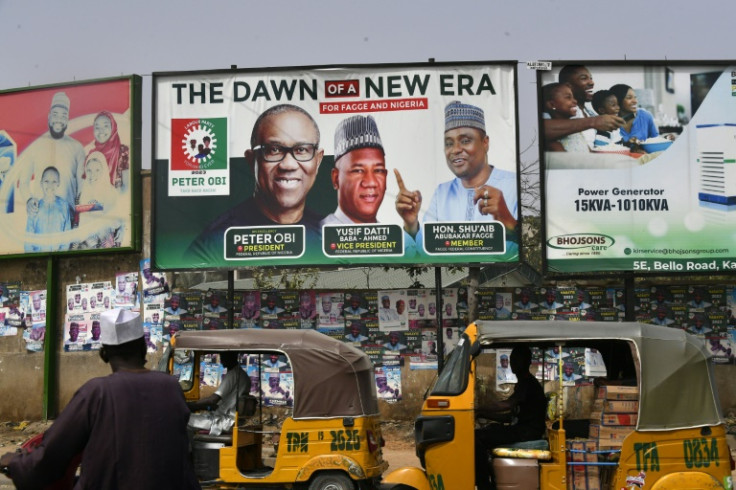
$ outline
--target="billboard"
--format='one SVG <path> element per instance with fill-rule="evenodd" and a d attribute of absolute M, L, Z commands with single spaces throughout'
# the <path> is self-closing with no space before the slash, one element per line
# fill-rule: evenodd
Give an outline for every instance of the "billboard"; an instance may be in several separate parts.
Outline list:
<path fill-rule="evenodd" d="M 265 265 L 420 264 L 511 262 L 518 260 L 518 136 L 515 62 L 321 67 L 154 74 L 154 183 L 153 260 L 158 269 L 219 268 Z"/>
<path fill-rule="evenodd" d="M 140 77 L 131 76 L 111 79 L 63 84 L 0 92 L 0 224 L 4 237 L 0 244 L 0 255 L 12 255 L 56 253 L 85 250 L 122 250 L 135 248 L 139 239 L 133 216 L 134 203 L 138 194 L 140 123 Z"/>
<path fill-rule="evenodd" d="M 569 62 L 560 64 L 548 72 L 538 72 L 540 127 L 542 142 L 546 258 L 548 270 L 556 272 L 611 271 L 635 271 L 639 273 L 705 273 L 736 270 L 736 65 L 716 62 L 641 62 L 609 63 Z"/>

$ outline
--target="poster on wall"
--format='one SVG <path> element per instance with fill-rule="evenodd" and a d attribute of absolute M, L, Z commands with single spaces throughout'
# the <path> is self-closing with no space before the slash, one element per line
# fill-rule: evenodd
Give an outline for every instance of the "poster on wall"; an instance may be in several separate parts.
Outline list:
<path fill-rule="evenodd" d="M 121 78 L 63 84 L 51 86 L 17 89 L 0 92 L 0 227 L 4 232 L 4 238 L 0 244 L 0 255 L 13 255 L 76 251 L 89 249 L 132 250 L 137 242 L 137 228 L 133 217 L 134 195 L 138 194 L 137 171 L 140 166 L 136 142 L 140 141 L 140 78 L 135 76 Z"/>
<path fill-rule="evenodd" d="M 518 127 L 516 111 L 516 63 L 491 62 L 468 64 L 428 64 L 401 66 L 351 66 L 154 74 L 154 192 L 153 261 L 158 269 L 220 268 L 265 265 L 419 264 L 512 262 L 519 261 L 519 240 L 516 227 L 519 216 L 518 181 Z"/>
<path fill-rule="evenodd" d="M 736 168 L 733 164 L 736 154 L 736 66 L 716 62 L 588 63 L 562 63 L 547 72 L 538 72 L 540 123 L 543 151 L 546 229 L 546 260 L 549 271 L 570 272 L 597 270 L 621 270 L 642 273 L 706 273 L 736 270 Z"/>

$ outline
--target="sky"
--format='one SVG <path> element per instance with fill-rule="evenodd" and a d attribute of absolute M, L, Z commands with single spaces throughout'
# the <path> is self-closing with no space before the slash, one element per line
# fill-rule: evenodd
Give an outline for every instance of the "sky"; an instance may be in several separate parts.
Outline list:
<path fill-rule="evenodd" d="M 0 72 L 0 90 L 136 74 L 143 76 L 143 169 L 150 168 L 151 72 L 224 69 L 232 65 L 249 68 L 335 64 L 410 63 L 434 59 L 439 62 L 518 60 L 518 88 L 521 161 L 533 161 L 538 157 L 535 73 L 525 67 L 528 60 L 722 60 L 735 58 L 733 48 L 735 2 L 673 0 L 667 3 L 642 1 L 596 2 L 588 0 L 455 0 L 451 2 L 408 0 L 324 0 L 308 1 L 286 0 L 213 0 L 205 3 L 188 0 L 128 0 L 122 3 L 103 0 L 69 0 L 62 2 L 44 2 L 29 0 L 0 0 L 0 44 L 4 49 L 4 65 Z"/>

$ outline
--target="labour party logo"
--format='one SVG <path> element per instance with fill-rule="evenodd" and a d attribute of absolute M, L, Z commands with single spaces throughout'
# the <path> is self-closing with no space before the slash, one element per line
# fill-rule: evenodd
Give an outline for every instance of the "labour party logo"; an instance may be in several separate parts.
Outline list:
<path fill-rule="evenodd" d="M 207 119 L 172 119 L 171 156 L 171 170 L 215 170 L 227 168 L 227 118 L 209 118 Z"/>

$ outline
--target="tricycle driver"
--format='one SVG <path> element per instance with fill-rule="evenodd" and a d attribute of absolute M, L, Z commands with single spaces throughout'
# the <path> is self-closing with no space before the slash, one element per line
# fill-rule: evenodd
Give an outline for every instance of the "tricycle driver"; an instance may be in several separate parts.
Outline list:
<path fill-rule="evenodd" d="M 211 435 L 219 435 L 230 430 L 234 423 L 234 416 L 238 399 L 249 394 L 251 385 L 250 377 L 239 366 L 237 352 L 228 351 L 220 353 L 220 363 L 228 370 L 216 391 L 211 395 L 196 401 L 186 402 L 191 412 L 205 409 L 209 411 L 202 413 L 191 413 L 188 425 L 191 430 L 208 430 Z"/>
<path fill-rule="evenodd" d="M 491 470 L 488 459 L 488 451 L 494 448 L 513 443 L 539 439 L 543 437 L 546 427 L 545 423 L 547 403 L 542 386 L 530 371 L 532 357 L 531 350 L 525 346 L 517 346 L 512 351 L 510 357 L 510 364 L 512 372 L 516 375 L 518 380 L 513 393 L 508 399 L 494 402 L 488 407 L 477 412 L 498 414 L 505 412 L 511 412 L 513 416 L 511 424 L 493 424 L 475 430 L 475 474 L 476 486 L 478 490 L 489 490 L 495 487 L 489 480 Z"/>

